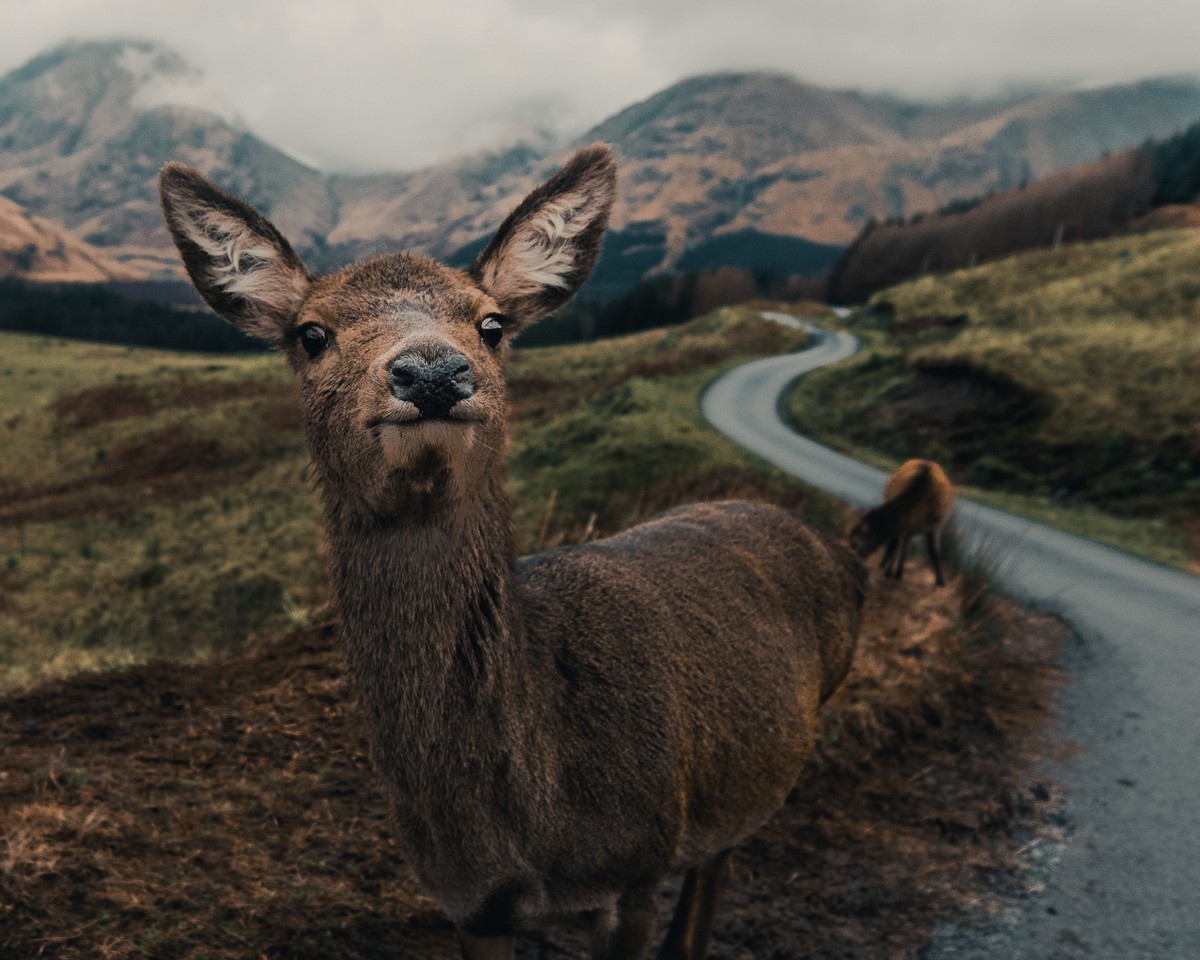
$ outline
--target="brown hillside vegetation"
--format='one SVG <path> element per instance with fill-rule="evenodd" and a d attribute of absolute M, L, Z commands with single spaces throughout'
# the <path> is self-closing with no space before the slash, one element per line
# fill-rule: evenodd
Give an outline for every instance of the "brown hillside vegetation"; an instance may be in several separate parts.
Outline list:
<path fill-rule="evenodd" d="M 115 279 L 134 279 L 142 276 L 138 271 L 119 264 L 66 229 L 41 217 L 34 216 L 7 198 L 0 196 L 0 278 L 9 277 L 47 282 L 98 282 Z"/>
<path fill-rule="evenodd" d="M 1185 228 L 1200 228 L 1200 202 L 1191 204 L 1171 204 L 1157 208 L 1134 222 L 1130 229 L 1135 232 L 1146 232 L 1155 230 Z"/>
<path fill-rule="evenodd" d="M 457 957 L 452 927 L 410 879 L 388 826 L 385 802 L 367 763 L 331 622 L 288 635 L 238 659 L 195 667 L 158 663 L 121 673 L 85 675 L 0 700 L 0 954 L 9 960 L 29 958 Z M 711 955 L 718 958 L 799 957 L 916 958 L 939 917 L 995 907 L 997 892 L 1019 896 L 1037 883 L 1014 840 L 1045 829 L 1050 790 L 1025 772 L 1056 684 L 1057 626 L 991 600 L 981 621 L 963 620 L 961 597 L 931 590 L 924 578 L 901 585 L 874 583 L 863 640 L 852 675 L 823 713 L 821 748 L 784 810 L 741 849 Z M 522 957 L 579 956 L 582 943 L 565 931 L 525 943 Z"/>
<path fill-rule="evenodd" d="M 959 269 L 1020 251 L 1059 243 L 1102 238 L 1128 230 L 1134 221 L 1150 212 L 1154 190 L 1150 160 L 1145 151 L 1134 149 L 1111 155 L 1093 163 L 1045 177 L 1021 188 L 989 196 L 974 205 L 963 205 L 940 212 L 866 227 L 838 264 L 830 281 L 829 296 L 832 303 L 860 303 L 876 291 L 921 275 Z"/>

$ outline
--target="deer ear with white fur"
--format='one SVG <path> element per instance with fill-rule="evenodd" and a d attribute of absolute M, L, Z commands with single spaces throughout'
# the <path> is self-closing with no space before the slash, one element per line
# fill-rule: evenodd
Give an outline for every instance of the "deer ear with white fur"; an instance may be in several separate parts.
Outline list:
<path fill-rule="evenodd" d="M 520 328 L 534 322 L 567 301 L 585 281 L 596 262 L 616 192 L 616 165 L 608 146 L 596 144 L 578 151 L 556 175 L 529 194 L 504 222 L 468 272 Z"/>
<path fill-rule="evenodd" d="M 197 171 L 177 162 L 166 165 L 159 176 L 160 199 L 167 225 L 194 286 L 216 312 L 251 336 L 282 347 L 313 277 L 274 225 L 246 203 L 221 191 Z"/>

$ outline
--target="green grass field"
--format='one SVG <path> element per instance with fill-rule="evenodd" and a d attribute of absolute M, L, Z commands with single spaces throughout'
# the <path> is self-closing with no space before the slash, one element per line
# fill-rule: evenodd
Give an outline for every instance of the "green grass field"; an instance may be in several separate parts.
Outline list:
<path fill-rule="evenodd" d="M 314 489 L 290 376 L 280 358 L 270 355 L 205 356 L 0 334 L 4 355 L 0 378 L 0 690 L 81 669 L 120 667 L 157 657 L 200 660 L 310 621 L 327 598 L 320 548 L 319 495 Z M 510 370 L 515 410 L 509 460 L 520 546 L 523 552 L 609 533 L 681 501 L 734 493 L 761 494 L 799 504 L 810 493 L 727 442 L 705 426 L 697 411 L 697 393 L 721 370 L 752 357 L 800 347 L 804 335 L 763 321 L 750 310 L 725 309 L 682 326 L 593 344 L 517 352 Z M 815 497 L 826 517 L 836 516 L 832 502 Z"/>
<path fill-rule="evenodd" d="M 958 483 L 973 488 L 981 499 L 1178 566 L 1196 562 L 1195 530 L 1200 511 L 1200 233 L 1178 229 L 1041 251 L 942 276 L 927 277 L 882 292 L 849 324 L 864 343 L 861 353 L 835 369 L 818 371 L 798 383 L 788 407 L 798 428 L 888 466 L 912 456 L 927 456 L 948 466 Z"/>

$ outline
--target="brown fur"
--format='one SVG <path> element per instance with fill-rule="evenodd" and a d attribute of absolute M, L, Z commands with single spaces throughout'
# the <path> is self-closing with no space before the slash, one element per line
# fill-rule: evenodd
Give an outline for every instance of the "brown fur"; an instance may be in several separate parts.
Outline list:
<path fill-rule="evenodd" d="M 955 494 L 953 485 L 940 466 L 930 460 L 912 459 L 902 464 L 890 477 L 885 487 L 883 504 L 867 512 L 851 531 L 850 542 L 856 553 L 864 559 L 886 544 L 886 549 L 880 566 L 895 579 L 902 579 L 909 540 L 915 535 L 924 534 L 928 553 L 938 586 L 945 585 L 939 550 L 941 532 L 950 514 Z"/>
<path fill-rule="evenodd" d="M 459 926 L 467 960 L 512 957 L 514 932 L 568 914 L 592 917 L 596 958 L 642 957 L 654 925 L 654 892 L 670 870 L 693 868 L 663 955 L 702 958 L 731 849 L 782 805 L 812 747 L 818 707 L 850 668 L 866 579 L 860 561 L 779 507 L 742 502 L 694 504 L 605 540 L 517 560 L 502 457 L 507 403 L 501 369 L 511 334 L 575 292 L 594 263 L 614 192 L 614 165 L 606 148 L 592 146 L 525 200 L 466 274 L 410 253 L 381 257 L 308 282 L 298 305 L 252 301 L 258 291 L 285 291 L 302 269 L 288 247 L 266 259 L 288 277 L 256 276 L 241 301 L 221 290 L 231 276 L 260 269 L 262 242 L 284 242 L 255 215 L 229 249 L 260 248 L 259 260 L 210 264 L 196 243 L 179 245 L 199 291 L 228 319 L 283 346 L 300 382 L 307 433 L 324 496 L 331 570 L 350 668 L 360 694 L 375 763 L 390 787 L 399 831 L 416 873 Z M 399 418 L 387 371 L 394 358 L 450 349 L 470 359 L 476 391 L 442 419 Z M 163 205 L 176 236 L 195 236 L 196 224 L 176 223 L 211 203 L 228 212 L 237 203 L 185 167 L 169 166 L 162 176 Z M 565 263 L 565 286 L 534 292 L 531 278 L 503 274 L 537 260 L 529 245 L 546 241 L 545 263 Z M 297 331 L 314 322 L 329 332 L 328 347 L 308 357 Z M 505 338 L 495 350 L 481 342 L 481 319 L 502 313 Z M 583 217 L 584 229 L 545 232 L 547 203 L 556 217 Z"/>

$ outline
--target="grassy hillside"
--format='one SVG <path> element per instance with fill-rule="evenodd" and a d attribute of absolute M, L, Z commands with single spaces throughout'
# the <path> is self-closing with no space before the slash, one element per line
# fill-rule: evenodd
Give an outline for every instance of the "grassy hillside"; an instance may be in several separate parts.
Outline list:
<path fill-rule="evenodd" d="M 803 379 L 791 397 L 790 408 L 797 425 L 836 443 L 871 451 L 887 463 L 922 454 L 946 463 L 957 481 L 1005 494 L 1007 505 L 1056 513 L 1058 521 L 1181 566 L 1196 557 L 1200 518 L 1200 232 L 1173 230 L 1025 254 L 988 265 L 915 281 L 877 294 L 855 328 L 866 348 L 848 363 Z M 1030 498 L 1023 506 L 1013 495 Z"/>
<path fill-rule="evenodd" d="M 0 688 L 82 668 L 122 666 L 154 657 L 202 658 L 308 621 L 326 598 L 319 546 L 319 511 L 289 374 L 275 355 L 207 357 L 0 333 L 4 349 L 0 380 Z M 518 352 L 510 372 L 517 412 L 510 461 L 522 550 L 608 532 L 682 500 L 751 488 L 797 502 L 805 497 L 798 485 L 766 472 L 702 424 L 694 403 L 699 390 L 718 370 L 749 357 L 797 347 L 804 335 L 762 321 L 749 311 L 724 310 L 669 331 L 651 331 L 604 344 Z"/>

